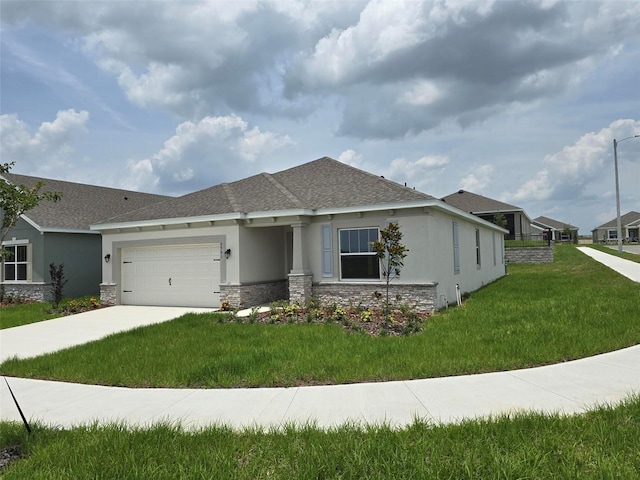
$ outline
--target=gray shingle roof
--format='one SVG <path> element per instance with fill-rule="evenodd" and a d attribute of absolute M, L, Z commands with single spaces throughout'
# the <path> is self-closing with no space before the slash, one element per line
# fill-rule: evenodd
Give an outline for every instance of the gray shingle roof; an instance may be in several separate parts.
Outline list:
<path fill-rule="evenodd" d="M 111 223 L 123 223 L 158 219 L 181 218 L 237 213 L 247 213 L 307 209 L 311 210 L 402 203 L 435 199 L 434 197 L 326 157 L 314 161 L 272 174 L 263 173 L 240 180 L 211 187 L 111 219 Z"/>
<path fill-rule="evenodd" d="M 640 212 L 631 211 L 621 216 L 621 225 L 627 225 L 640 220 Z M 608 228 L 612 228 L 617 226 L 617 218 L 616 218 L 599 226 L 595 229 Z"/>
<path fill-rule="evenodd" d="M 533 223 L 543 226 L 549 227 L 555 230 L 563 230 L 567 225 L 571 229 L 578 229 L 578 227 L 572 225 L 565 222 L 561 222 L 544 216 L 539 216 L 533 220 Z"/>
<path fill-rule="evenodd" d="M 44 201 L 24 215 L 41 228 L 45 230 L 89 230 L 89 226 L 106 220 L 117 215 L 171 199 L 172 197 L 77 183 L 22 175 L 10 173 L 6 173 L 1 176 L 12 184 L 33 187 L 39 180 L 45 184 L 41 191 L 63 192 L 62 199 L 58 202 Z"/>
<path fill-rule="evenodd" d="M 466 212 L 472 213 L 489 212 L 512 211 L 522 211 L 522 208 L 492 199 L 487 197 L 462 190 L 460 190 L 441 199 L 454 207 L 455 207 Z"/>

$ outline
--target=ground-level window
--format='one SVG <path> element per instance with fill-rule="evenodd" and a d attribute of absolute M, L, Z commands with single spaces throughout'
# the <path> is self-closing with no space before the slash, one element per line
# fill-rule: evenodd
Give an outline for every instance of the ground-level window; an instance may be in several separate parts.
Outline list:
<path fill-rule="evenodd" d="M 481 260 L 480 239 L 480 233 L 479 229 L 475 229 L 476 250 L 476 263 L 478 268 L 482 267 L 481 266 Z"/>
<path fill-rule="evenodd" d="M 28 269 L 29 265 L 28 252 L 28 244 L 22 245 L 4 245 L 4 271 L 3 280 L 8 281 L 28 281 Z"/>
<path fill-rule="evenodd" d="M 459 239 L 459 228 L 457 222 L 453 222 L 453 252 L 454 270 L 454 274 L 460 273 L 460 262 Z"/>
<path fill-rule="evenodd" d="M 371 244 L 378 239 L 379 231 L 377 227 L 371 228 L 339 229 L 340 257 L 341 279 L 380 279 L 380 271 L 379 262 Z"/>
<path fill-rule="evenodd" d="M 607 238 L 610 240 L 617 240 L 618 236 L 617 233 L 617 229 L 612 229 L 607 231 Z"/>

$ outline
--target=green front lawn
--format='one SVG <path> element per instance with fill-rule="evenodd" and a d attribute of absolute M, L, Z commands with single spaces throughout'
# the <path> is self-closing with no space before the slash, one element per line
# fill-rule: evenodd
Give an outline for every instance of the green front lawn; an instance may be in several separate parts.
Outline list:
<path fill-rule="evenodd" d="M 52 308 L 50 303 L 47 302 L 43 303 L 30 303 L 10 304 L 0 305 L 0 329 L 10 328 L 59 317 L 62 313 L 56 313 L 52 312 Z"/>
<path fill-rule="evenodd" d="M 521 368 L 575 359 L 640 343 L 640 286 L 593 260 L 572 246 L 557 246 L 554 264 L 536 265 L 509 265 L 509 275 L 472 294 L 462 307 L 449 309 L 430 318 L 421 333 L 404 337 L 377 337 L 344 331 L 339 324 L 247 325 L 219 322 L 219 317 L 211 314 L 187 315 L 173 321 L 111 336 L 103 340 L 32 359 L 7 361 L 0 366 L 0 373 L 4 375 L 112 385 L 168 387 L 206 387 L 275 386 L 375 381 L 435 377 Z"/>
<path fill-rule="evenodd" d="M 147 429 L 127 428 L 115 425 L 106 427 L 85 426 L 63 431 L 36 426 L 33 435 L 27 436 L 21 424 L 0 423 L 0 445 L 21 445 L 26 456 L 6 469 L 3 478 L 10 479 L 183 479 L 408 479 L 638 479 L 640 467 L 640 398 L 635 397 L 615 408 L 604 407 L 584 415 L 567 417 L 525 414 L 480 421 L 467 421 L 460 425 L 434 426 L 419 421 L 401 430 L 381 426 L 359 427 L 346 425 L 325 431 L 309 426 L 266 431 L 256 430 L 233 431 L 223 427 L 208 428 L 197 432 L 185 432 L 176 427 L 159 425 Z"/>
<path fill-rule="evenodd" d="M 18 301 L 6 302 L 0 305 L 0 329 L 10 328 L 60 317 L 66 315 L 77 313 L 87 310 L 98 308 L 100 305 L 97 299 L 89 296 L 72 299 L 63 299 L 55 310 L 51 302 L 33 303 L 27 303 Z"/>

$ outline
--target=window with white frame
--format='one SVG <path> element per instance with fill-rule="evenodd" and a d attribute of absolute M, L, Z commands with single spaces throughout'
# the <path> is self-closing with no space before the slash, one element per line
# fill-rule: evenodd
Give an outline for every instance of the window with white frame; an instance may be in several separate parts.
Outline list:
<path fill-rule="evenodd" d="M 617 240 L 618 236 L 617 231 L 617 229 L 611 229 L 607 231 L 607 238 L 610 240 Z"/>
<path fill-rule="evenodd" d="M 4 264 L 3 281 L 28 281 L 30 276 L 30 261 L 29 257 L 30 251 L 30 245 L 26 243 L 21 244 L 7 244 L 3 245 L 4 252 Z"/>
<path fill-rule="evenodd" d="M 341 279 L 367 279 L 376 280 L 380 279 L 380 270 L 379 261 L 372 247 L 372 242 L 378 240 L 380 230 L 376 227 L 370 228 L 339 229 L 340 267 Z"/>

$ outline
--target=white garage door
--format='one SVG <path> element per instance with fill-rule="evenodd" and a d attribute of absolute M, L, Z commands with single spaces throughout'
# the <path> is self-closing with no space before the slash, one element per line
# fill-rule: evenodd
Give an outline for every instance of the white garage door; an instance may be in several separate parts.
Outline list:
<path fill-rule="evenodd" d="M 179 306 L 206 307 L 218 307 L 220 303 L 220 243 L 202 244 L 123 248 L 122 253 L 122 288 L 121 303 L 131 305 Z"/>

